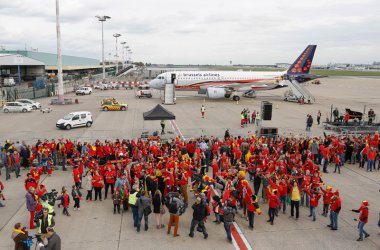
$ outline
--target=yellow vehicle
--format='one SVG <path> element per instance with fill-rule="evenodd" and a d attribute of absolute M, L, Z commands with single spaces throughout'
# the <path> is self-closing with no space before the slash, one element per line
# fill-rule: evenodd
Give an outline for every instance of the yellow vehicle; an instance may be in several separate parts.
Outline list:
<path fill-rule="evenodd" d="M 120 103 L 114 99 L 104 99 L 101 103 L 101 110 L 106 111 L 126 111 L 128 108 L 128 106 L 129 105 Z"/>

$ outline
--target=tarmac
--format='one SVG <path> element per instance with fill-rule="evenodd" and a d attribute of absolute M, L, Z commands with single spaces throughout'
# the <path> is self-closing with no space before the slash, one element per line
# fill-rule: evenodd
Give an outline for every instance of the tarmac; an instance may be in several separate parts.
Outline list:
<path fill-rule="evenodd" d="M 166 138 L 175 137 L 178 132 L 187 139 L 201 135 L 223 136 L 225 129 L 229 129 L 233 135 L 252 135 L 257 128 L 253 125 L 240 129 L 240 111 L 244 108 L 259 110 L 261 101 L 269 101 L 273 103 L 273 121 L 264 121 L 263 126 L 278 127 L 281 134 L 299 136 L 323 135 L 323 126 L 316 125 L 316 112 L 321 109 L 323 122 L 330 114 L 331 104 L 342 110 L 348 108 L 362 112 L 365 105 L 367 112 L 372 107 L 376 112 L 380 112 L 380 80 L 368 78 L 324 78 L 321 85 L 308 85 L 309 90 L 316 97 L 316 103 L 311 105 L 303 105 L 281 101 L 284 90 L 260 92 L 256 99 L 243 98 L 237 103 L 226 99 L 210 100 L 193 92 L 177 92 L 177 105 L 164 106 L 176 115 L 175 130 L 168 121 Z M 255 227 L 253 231 L 248 229 L 248 222 L 237 216 L 236 221 L 249 244 L 254 249 L 380 249 L 380 230 L 377 226 L 380 203 L 380 172 L 369 173 L 355 165 L 345 165 L 341 174 L 328 173 L 322 176 L 325 183 L 340 191 L 342 202 L 342 210 L 339 216 L 339 231 L 331 231 L 327 226 L 329 219 L 321 216 L 321 201 L 317 211 L 317 221 L 313 222 L 308 216 L 308 208 L 301 208 L 299 221 L 289 218 L 289 207 L 285 215 L 281 213 L 276 218 L 273 226 L 266 222 L 268 206 L 260 201 L 262 215 L 255 217 Z M 7 139 L 24 141 L 33 144 L 37 139 L 70 138 L 85 141 L 93 141 L 97 139 L 134 138 L 139 137 L 143 131 L 153 132 L 160 129 L 160 121 L 143 121 L 142 113 L 160 103 L 159 92 L 155 92 L 152 99 L 135 99 L 133 90 L 97 90 L 91 95 L 78 97 L 72 94 L 67 97 L 79 100 L 79 104 L 63 106 L 49 106 L 49 98 L 37 100 L 45 107 L 53 107 L 53 112 L 48 114 L 37 111 L 24 114 L 8 114 L 0 113 L 0 141 Z M 81 211 L 70 211 L 72 217 L 62 216 L 62 210 L 56 207 L 57 216 L 55 229 L 62 239 L 62 249 L 205 249 L 234 249 L 236 245 L 228 244 L 223 226 L 213 224 L 214 215 L 209 218 L 206 224 L 209 236 L 205 241 L 201 233 L 196 233 L 193 239 L 188 236 L 192 214 L 191 207 L 180 219 L 179 231 L 180 237 L 175 238 L 166 234 L 166 229 L 156 229 L 154 225 L 154 215 L 149 217 L 150 230 L 137 233 L 133 229 L 131 211 L 126 212 L 122 215 L 113 214 L 112 200 L 109 198 L 100 202 L 81 202 Z M 0 209 L 0 249 L 13 249 L 14 245 L 10 237 L 13 226 L 17 221 L 27 226 L 30 214 L 26 212 L 23 181 L 27 171 L 23 170 L 21 179 L 13 178 L 6 182 L 4 172 L 0 177 L 5 186 L 4 194 L 6 207 Z M 86 110 L 92 112 L 94 123 L 91 128 L 76 128 L 69 131 L 60 130 L 55 127 L 56 121 L 68 112 Z M 370 215 L 366 230 L 372 235 L 362 242 L 355 242 L 358 237 L 356 218 L 359 216 L 350 209 L 359 209 L 362 200 L 368 200 Z M 71 173 L 58 170 L 50 177 L 42 176 L 43 182 L 49 190 L 53 188 L 60 190 L 62 186 L 71 186 L 72 180 Z M 129 105 L 128 111 L 99 111 L 100 100 L 111 96 Z M 310 132 L 305 131 L 307 113 L 314 116 L 314 124 Z M 201 119 L 200 108 L 202 104 L 206 106 L 206 117 Z M 163 220 L 166 225 L 169 217 L 166 213 Z"/>

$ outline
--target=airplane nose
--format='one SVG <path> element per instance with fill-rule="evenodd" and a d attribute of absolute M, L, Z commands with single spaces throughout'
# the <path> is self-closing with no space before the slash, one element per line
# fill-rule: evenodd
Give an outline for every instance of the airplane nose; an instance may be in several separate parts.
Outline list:
<path fill-rule="evenodd" d="M 156 86 L 155 81 L 156 80 L 151 80 L 149 83 L 149 87 L 152 88 L 156 88 L 155 84 Z"/>

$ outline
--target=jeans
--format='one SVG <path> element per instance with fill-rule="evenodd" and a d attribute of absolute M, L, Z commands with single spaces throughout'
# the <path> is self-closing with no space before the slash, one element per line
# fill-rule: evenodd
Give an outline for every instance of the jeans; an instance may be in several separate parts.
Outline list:
<path fill-rule="evenodd" d="M 95 193 L 95 199 L 96 201 L 99 195 L 99 199 L 102 200 L 102 194 L 101 193 L 102 187 L 94 187 Z"/>
<path fill-rule="evenodd" d="M 341 165 L 340 164 L 336 164 L 335 167 L 334 174 L 335 172 L 336 174 L 337 170 L 340 175 L 340 169 Z"/>
<path fill-rule="evenodd" d="M 287 196 L 280 196 L 280 204 L 281 202 L 283 212 L 287 211 L 286 210 L 286 200 Z"/>
<path fill-rule="evenodd" d="M 360 158 L 359 167 L 365 168 L 364 167 L 365 162 L 367 159 L 367 155 L 360 154 Z"/>
<path fill-rule="evenodd" d="M 291 215 L 293 218 L 294 214 L 294 207 L 296 210 L 296 218 L 299 218 L 299 209 L 300 201 L 295 201 L 291 200 Z"/>
<path fill-rule="evenodd" d="M 52 155 L 51 153 L 52 157 L 52 158 L 54 166 L 58 165 L 57 164 L 57 152 L 56 151 L 52 151 Z"/>
<path fill-rule="evenodd" d="M 344 166 L 346 160 L 345 157 L 345 153 L 341 153 L 343 154 L 340 154 L 340 158 L 341 162 L 340 160 L 340 166 Z"/>
<path fill-rule="evenodd" d="M 202 231 L 205 236 L 208 235 L 205 227 L 204 222 L 203 220 L 199 221 L 199 220 L 192 219 L 191 224 L 190 231 L 190 235 L 193 236 L 194 234 L 194 230 L 196 225 L 198 225 L 198 226 Z"/>
<path fill-rule="evenodd" d="M 11 174 L 11 170 L 10 167 L 5 166 L 7 167 L 5 167 L 6 173 L 6 180 L 11 179 L 10 172 Z"/>
<path fill-rule="evenodd" d="M 316 207 L 312 206 L 310 206 L 310 216 L 314 217 L 313 218 L 313 220 L 316 220 Z"/>
<path fill-rule="evenodd" d="M 269 220 L 273 225 L 275 214 L 275 210 L 277 209 L 273 208 L 269 208 L 268 215 L 269 213 Z"/>
<path fill-rule="evenodd" d="M 137 227 L 138 225 L 139 216 L 138 213 L 138 208 L 135 206 L 131 205 L 132 213 L 133 217 L 134 227 Z"/>
<path fill-rule="evenodd" d="M 142 219 L 144 216 L 145 226 L 145 230 L 148 230 L 148 215 L 145 215 L 144 212 L 140 215 L 138 215 L 138 219 L 136 228 L 137 232 L 140 232 L 140 230 Z"/>
<path fill-rule="evenodd" d="M 325 159 L 324 157 L 323 162 L 324 160 L 323 165 L 323 172 L 327 172 L 328 162 L 329 164 L 329 159 Z"/>
<path fill-rule="evenodd" d="M 110 186 L 111 188 L 111 193 L 113 196 L 114 192 L 114 183 L 105 183 L 105 198 L 107 198 L 108 190 Z"/>
<path fill-rule="evenodd" d="M 357 153 L 356 152 L 352 152 L 351 159 L 351 164 L 355 164 L 356 163 L 356 159 Z"/>
<path fill-rule="evenodd" d="M 20 175 L 20 164 L 15 164 L 14 163 L 13 168 L 15 172 L 16 177 L 17 179 Z"/>
<path fill-rule="evenodd" d="M 254 226 L 254 212 L 250 211 L 248 211 L 248 215 L 249 227 L 253 228 Z"/>
<path fill-rule="evenodd" d="M 366 236 L 370 235 L 364 230 L 364 227 L 366 223 L 359 221 L 358 226 L 359 234 L 359 238 L 363 239 L 363 234 Z"/>
<path fill-rule="evenodd" d="M 75 198 L 73 199 L 75 204 L 74 203 L 74 208 L 80 208 L 80 199 L 79 198 Z"/>
<path fill-rule="evenodd" d="M 301 206 L 304 206 L 304 202 L 307 208 L 308 206 L 309 208 L 309 197 L 307 193 L 305 192 L 307 191 L 302 191 L 301 200 Z"/>
<path fill-rule="evenodd" d="M 92 200 L 92 188 L 91 190 L 87 190 L 87 193 L 86 200 Z"/>
<path fill-rule="evenodd" d="M 374 164 L 374 160 L 367 160 L 367 171 L 372 171 L 373 166 Z"/>
<path fill-rule="evenodd" d="M 332 229 L 338 229 L 338 213 L 331 211 L 330 212 L 330 225 Z"/>
<path fill-rule="evenodd" d="M 323 215 L 326 215 L 327 217 L 329 206 L 329 204 L 323 204 Z"/>
<path fill-rule="evenodd" d="M 232 222 L 225 222 L 224 225 L 225 230 L 227 235 L 227 239 L 230 241 L 232 241 L 231 231 L 230 227 L 231 227 Z"/>
<path fill-rule="evenodd" d="M 62 159 L 62 170 L 66 170 L 67 156 L 63 156 Z"/>

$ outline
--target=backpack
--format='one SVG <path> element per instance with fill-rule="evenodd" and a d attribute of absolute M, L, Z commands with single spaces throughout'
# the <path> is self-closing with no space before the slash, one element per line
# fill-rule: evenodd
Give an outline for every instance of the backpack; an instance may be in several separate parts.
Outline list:
<path fill-rule="evenodd" d="M 171 199 L 167 199 L 165 203 L 166 207 L 167 206 L 169 213 L 174 214 L 176 214 L 178 211 L 178 209 L 176 201 L 175 202 L 173 198 L 169 198 Z"/>

